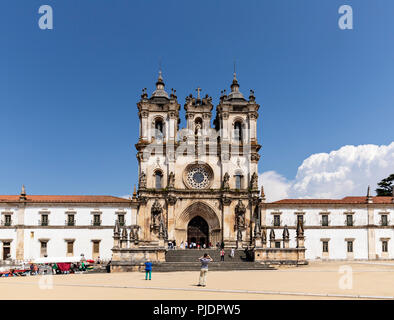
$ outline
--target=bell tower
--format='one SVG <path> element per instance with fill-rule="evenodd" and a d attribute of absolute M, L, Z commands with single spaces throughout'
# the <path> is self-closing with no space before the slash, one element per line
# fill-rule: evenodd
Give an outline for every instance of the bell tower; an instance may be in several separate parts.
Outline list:
<path fill-rule="evenodd" d="M 261 147 L 257 141 L 257 122 L 259 106 L 255 101 L 254 91 L 250 89 L 250 95 L 247 101 L 240 91 L 238 82 L 235 71 L 234 73 L 230 92 L 227 96 L 226 90 L 221 91 L 220 102 L 216 109 L 216 117 L 214 123 L 216 128 L 220 133 L 220 144 L 221 152 L 222 174 L 229 172 L 231 167 L 239 168 L 239 172 L 243 175 L 243 182 L 240 189 L 254 189 L 258 187 L 250 185 L 253 175 L 258 175 L 258 162 L 260 157 L 258 152 Z"/>

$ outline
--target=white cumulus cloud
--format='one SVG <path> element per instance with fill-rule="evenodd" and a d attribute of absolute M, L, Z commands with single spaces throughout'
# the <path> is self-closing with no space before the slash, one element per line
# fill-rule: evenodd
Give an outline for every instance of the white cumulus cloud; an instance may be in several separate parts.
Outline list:
<path fill-rule="evenodd" d="M 305 159 L 297 171 L 295 178 L 291 181 L 274 171 L 263 172 L 259 177 L 259 182 L 263 184 L 268 201 L 274 201 L 285 198 L 341 198 L 347 196 L 356 196 L 365 195 L 367 187 L 370 184 L 372 192 L 376 187 L 377 182 L 393 173 L 394 173 L 394 141 L 391 144 L 378 146 L 369 144 L 356 146 L 348 145 L 340 148 L 329 153 L 322 153 L 314 154 Z"/>

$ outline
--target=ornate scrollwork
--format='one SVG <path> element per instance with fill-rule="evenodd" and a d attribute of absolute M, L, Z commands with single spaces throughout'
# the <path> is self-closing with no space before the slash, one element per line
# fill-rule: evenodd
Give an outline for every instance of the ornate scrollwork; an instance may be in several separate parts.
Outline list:
<path fill-rule="evenodd" d="M 167 203 L 170 205 L 175 205 L 177 201 L 177 197 L 170 195 L 167 197 Z"/>
<path fill-rule="evenodd" d="M 230 198 L 223 196 L 225 197 L 222 197 L 221 201 L 222 205 L 227 206 L 231 205 L 232 200 Z"/>

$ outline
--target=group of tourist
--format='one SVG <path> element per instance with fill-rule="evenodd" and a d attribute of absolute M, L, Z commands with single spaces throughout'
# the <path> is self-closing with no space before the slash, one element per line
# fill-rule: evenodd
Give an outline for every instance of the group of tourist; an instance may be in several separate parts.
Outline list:
<path fill-rule="evenodd" d="M 213 246 L 212 245 L 210 241 L 207 246 L 205 243 L 201 244 L 198 242 L 192 242 L 182 241 L 180 245 L 180 249 L 209 249 Z"/>

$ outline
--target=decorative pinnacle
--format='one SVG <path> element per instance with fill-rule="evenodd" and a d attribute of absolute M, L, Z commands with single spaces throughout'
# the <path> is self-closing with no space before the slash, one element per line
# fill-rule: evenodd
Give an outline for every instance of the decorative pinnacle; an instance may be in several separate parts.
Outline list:
<path fill-rule="evenodd" d="M 132 194 L 133 199 L 135 199 L 137 195 L 136 190 L 136 185 L 134 185 L 133 196 Z"/>

